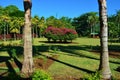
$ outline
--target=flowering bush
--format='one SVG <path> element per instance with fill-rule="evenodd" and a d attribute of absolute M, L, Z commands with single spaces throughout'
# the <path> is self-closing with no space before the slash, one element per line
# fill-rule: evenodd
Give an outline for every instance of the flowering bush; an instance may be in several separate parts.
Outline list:
<path fill-rule="evenodd" d="M 48 40 L 48 41 L 52 40 L 55 41 L 59 40 L 60 41 L 65 41 L 66 43 L 67 40 L 71 40 L 71 41 L 76 38 L 78 37 L 76 36 L 78 36 L 76 31 L 72 29 L 64 28 L 59 28 L 51 27 L 52 26 L 49 27 L 45 30 L 43 34 Z"/>

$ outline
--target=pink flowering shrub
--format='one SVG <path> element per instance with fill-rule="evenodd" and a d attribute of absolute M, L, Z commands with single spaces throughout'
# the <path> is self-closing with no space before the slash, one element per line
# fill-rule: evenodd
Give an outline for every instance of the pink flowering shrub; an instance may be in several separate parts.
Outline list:
<path fill-rule="evenodd" d="M 60 41 L 64 41 L 71 40 L 71 41 L 76 38 L 78 37 L 77 32 L 75 30 L 66 28 L 56 28 L 51 26 L 49 27 L 45 30 L 43 34 L 48 40 L 48 41 L 52 40 L 55 41 L 59 40 Z"/>

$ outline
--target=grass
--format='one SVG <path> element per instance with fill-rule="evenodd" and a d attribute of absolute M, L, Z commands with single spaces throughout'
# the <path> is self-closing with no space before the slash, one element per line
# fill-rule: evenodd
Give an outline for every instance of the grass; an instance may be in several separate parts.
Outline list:
<path fill-rule="evenodd" d="M 65 55 L 60 55 L 59 59 L 57 60 L 60 60 L 56 62 L 49 68 L 49 72 L 53 75 L 58 75 L 62 74 L 63 75 L 60 75 L 64 77 L 66 74 L 67 78 L 69 76 L 75 77 L 74 76 L 78 78 L 83 77 L 85 77 L 89 75 L 88 73 L 87 75 L 87 72 L 90 73 L 94 72 L 97 68 L 98 66 L 98 62 L 94 60 L 88 59 L 87 58 L 77 57 Z M 90 65 L 94 66 L 90 68 Z M 94 61 L 95 64 L 93 64 Z M 91 62 L 89 61 L 91 60 Z"/>
<path fill-rule="evenodd" d="M 46 52 L 50 54 L 55 54 L 59 55 L 58 59 L 49 67 L 48 71 L 52 76 L 65 77 L 72 77 L 81 78 L 85 78 L 89 77 L 89 75 L 97 70 L 99 66 L 99 55 L 92 52 L 90 51 L 93 50 L 99 50 L 100 48 L 99 49 L 100 44 L 100 40 L 99 39 L 87 38 L 78 38 L 72 42 L 74 43 L 72 44 L 67 44 L 69 43 L 64 44 L 58 43 L 47 43 L 47 39 L 43 38 L 37 38 L 33 40 L 33 50 L 34 55 L 38 54 L 37 55 L 38 58 L 39 54 L 46 53 Z M 120 65 L 120 58 L 116 58 L 110 57 L 110 66 L 112 73 L 113 77 L 117 78 L 115 79 L 120 79 L 120 72 L 117 72 L 116 70 Z M 9 47 L 4 47 L 0 49 L 0 56 L 9 56 L 8 53 L 8 51 Z M 111 50 L 115 50 L 116 48 L 114 47 L 118 47 L 117 50 L 118 51 L 119 51 L 120 43 L 109 43 L 110 49 Z M 0 44 L 4 44 L 3 43 L 6 45 L 10 44 L 10 43 L 14 45 L 15 44 L 21 44 L 21 41 L 14 41 L 10 42 L 9 41 L 5 42 L 0 42 Z M 11 47 L 14 48 L 18 50 L 17 54 L 18 52 L 19 54 L 19 47 L 13 47 L 15 46 Z"/>

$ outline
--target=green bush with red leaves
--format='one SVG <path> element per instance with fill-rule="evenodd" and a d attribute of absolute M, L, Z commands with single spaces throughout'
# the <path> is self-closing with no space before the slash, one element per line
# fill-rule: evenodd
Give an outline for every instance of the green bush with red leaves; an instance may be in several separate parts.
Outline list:
<path fill-rule="evenodd" d="M 78 36 L 77 32 L 73 29 L 63 28 L 56 28 L 51 26 L 49 27 L 45 30 L 43 34 L 46 39 L 47 37 L 48 41 L 52 41 L 51 40 L 55 42 L 57 41 L 64 42 L 71 41 L 72 43 L 72 39 L 73 40 L 78 37 Z"/>

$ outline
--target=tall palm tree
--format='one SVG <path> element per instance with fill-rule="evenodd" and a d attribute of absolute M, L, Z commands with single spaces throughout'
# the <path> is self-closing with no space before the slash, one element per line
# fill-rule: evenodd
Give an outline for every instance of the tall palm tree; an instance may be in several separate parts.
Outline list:
<path fill-rule="evenodd" d="M 108 32 L 107 17 L 107 9 L 106 0 L 98 0 L 99 8 L 99 12 L 100 26 L 100 33 L 101 31 L 100 39 L 101 49 L 100 62 L 99 69 L 101 72 L 103 80 L 110 80 L 111 78 L 111 71 L 109 66 L 109 62 L 108 47 Z"/>
<path fill-rule="evenodd" d="M 33 31 L 33 35 L 34 33 L 34 30 L 36 35 L 35 37 L 37 38 L 38 36 L 38 27 L 39 21 L 39 17 L 37 15 L 33 17 L 32 20 L 32 25 L 33 29 L 32 27 Z M 34 39 L 34 34 L 33 36 Z M 35 30 L 34 29 L 35 27 Z"/>
<path fill-rule="evenodd" d="M 16 34 L 19 33 L 20 33 L 20 26 L 19 21 L 19 17 L 13 17 L 10 24 L 10 33 L 13 33 L 14 35 L 14 40 L 16 40 Z"/>
<path fill-rule="evenodd" d="M 43 36 L 42 35 L 42 33 L 47 27 L 47 26 L 45 22 L 45 18 L 42 16 L 39 20 L 38 26 L 39 28 L 39 37 Z"/>
<path fill-rule="evenodd" d="M 9 17 L 5 15 L 1 16 L 0 17 L 2 22 L 1 23 L 1 27 L 3 30 L 3 38 L 5 42 L 6 40 L 6 36 L 8 33 L 8 25 L 10 21 L 10 17 Z"/>
<path fill-rule="evenodd" d="M 90 12 L 88 16 L 88 17 L 87 21 L 91 29 L 91 32 L 90 30 L 91 36 L 92 34 L 94 38 L 95 32 L 95 25 L 96 25 L 98 21 L 98 17 L 97 14 L 99 13 L 95 12 Z"/>
<path fill-rule="evenodd" d="M 22 75 L 23 74 L 27 77 L 29 77 L 33 72 L 33 65 L 32 50 L 32 42 L 31 27 L 31 10 L 32 4 L 31 0 L 24 0 L 24 6 L 25 14 L 25 18 L 24 33 L 24 38 L 23 36 L 24 40 L 24 58 L 21 73 L 22 71 Z"/>

